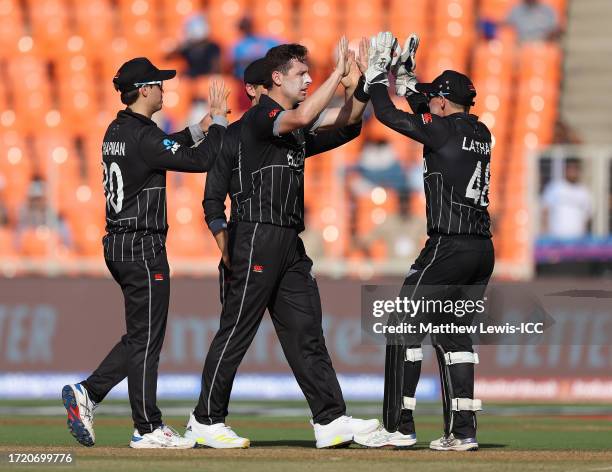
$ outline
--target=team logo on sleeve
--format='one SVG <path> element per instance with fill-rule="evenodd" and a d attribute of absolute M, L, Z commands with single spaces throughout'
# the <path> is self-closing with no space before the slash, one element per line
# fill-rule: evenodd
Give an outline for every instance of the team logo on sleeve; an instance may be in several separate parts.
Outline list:
<path fill-rule="evenodd" d="M 162 143 L 164 146 L 166 151 L 171 151 L 174 155 L 180 146 L 180 144 L 170 139 L 166 138 L 167 139 L 164 139 Z"/>
<path fill-rule="evenodd" d="M 271 118 L 275 118 L 276 116 L 280 111 L 280 109 L 279 108 L 275 108 L 269 112 L 269 117 Z"/>
<path fill-rule="evenodd" d="M 424 124 L 428 124 L 432 122 L 432 117 L 431 113 L 426 113 L 421 115 L 423 123 Z"/>

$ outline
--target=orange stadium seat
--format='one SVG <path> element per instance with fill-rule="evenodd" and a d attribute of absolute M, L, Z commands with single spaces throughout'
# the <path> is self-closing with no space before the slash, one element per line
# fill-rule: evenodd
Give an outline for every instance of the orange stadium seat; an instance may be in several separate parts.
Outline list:
<path fill-rule="evenodd" d="M 26 142 L 25 137 L 14 131 L 0 133 L 0 171 L 6 178 L 4 195 L 4 199 L 9 208 L 16 209 L 25 199 L 31 177 L 34 171 L 31 154 L 31 149 Z"/>
<path fill-rule="evenodd" d="M 103 197 L 95 199 L 92 194 L 92 198 L 86 200 L 81 197 L 81 200 L 76 200 L 73 204 L 62 209 L 71 229 L 76 245 L 77 252 L 84 255 L 95 255 L 102 254 L 102 245 L 101 240 L 104 233 L 105 224 L 104 201 Z"/>
<path fill-rule="evenodd" d="M 482 41 L 477 44 L 474 52 L 472 64 L 473 71 L 472 78 L 477 91 L 476 104 L 473 111 L 490 129 L 493 137 L 494 149 L 493 153 L 494 157 L 493 162 L 504 162 L 510 130 L 509 121 L 514 99 L 512 92 L 514 69 L 514 46 L 500 41 Z M 494 181 L 499 174 L 494 172 L 492 177 Z"/>
<path fill-rule="evenodd" d="M 48 179 L 57 179 L 60 184 L 67 179 L 73 181 L 79 177 L 81 164 L 74 147 L 74 141 L 71 134 L 55 133 L 38 134 L 34 141 L 35 162 L 42 176 Z"/>
<path fill-rule="evenodd" d="M 435 7 L 434 20 L 433 22 L 434 36 L 438 38 L 447 38 L 463 42 L 472 41 L 475 35 L 475 20 L 474 16 L 475 8 L 475 0 L 437 0 Z"/>
<path fill-rule="evenodd" d="M 22 255 L 30 257 L 42 257 L 51 255 L 60 244 L 60 239 L 57 233 L 50 228 L 45 226 L 41 226 L 37 228 L 27 229 L 22 232 L 19 238 L 20 252 Z"/>
<path fill-rule="evenodd" d="M 164 39 L 165 45 L 169 48 L 175 46 L 182 38 L 181 34 L 183 30 L 184 24 L 188 17 L 196 13 L 200 13 L 199 6 L 200 2 L 197 0 L 160 0 L 157 5 L 160 15 L 161 33 Z"/>
<path fill-rule="evenodd" d="M 340 33 L 345 34 L 349 39 L 372 36 L 380 31 L 384 31 L 386 27 L 385 20 L 386 13 L 383 0 L 353 0 L 350 4 L 350 8 L 343 8 L 342 11 Z"/>
<path fill-rule="evenodd" d="M 207 9 L 208 19 L 211 29 L 211 37 L 223 48 L 227 48 L 234 44 L 241 36 L 238 26 L 240 19 L 249 11 L 246 0 L 209 0 Z"/>
<path fill-rule="evenodd" d="M 505 20 L 513 6 L 519 4 L 521 0 L 481 0 L 479 8 L 480 12 L 480 17 L 500 22 Z M 564 24 L 566 13 L 567 0 L 542 0 L 542 3 L 546 3 L 554 8 L 559 16 L 560 22 Z"/>
<path fill-rule="evenodd" d="M 15 234 L 13 230 L 9 228 L 3 227 L 0 230 L 0 258 L 10 257 L 15 255 L 15 251 L 14 247 L 15 243 Z"/>
<path fill-rule="evenodd" d="M 16 118 L 15 127 L 23 131 L 37 131 L 48 126 L 46 121 L 47 113 L 52 109 L 50 82 L 47 70 L 47 62 L 43 59 L 32 56 L 23 55 L 12 58 L 7 65 L 8 79 L 13 95 L 14 110 Z"/>
<path fill-rule="evenodd" d="M 120 31 L 133 49 L 144 51 L 141 55 L 151 57 L 151 52 L 157 49 L 150 46 L 159 42 L 159 27 L 159 23 L 157 3 L 155 0 L 118 0 L 120 27 Z M 153 55 L 158 56 L 159 52 Z"/>
<path fill-rule="evenodd" d="M 26 3 L 32 30 L 32 35 L 36 42 L 36 51 L 45 55 L 52 56 L 61 54 L 66 50 L 67 40 L 70 35 L 70 21 L 68 4 L 63 0 L 27 0 Z"/>
<path fill-rule="evenodd" d="M 445 70 L 450 69 L 465 73 L 467 72 L 468 55 L 471 44 L 467 37 L 463 37 L 453 38 L 445 37 L 443 38 L 436 38 L 432 40 L 433 45 L 429 49 L 427 61 L 424 67 L 418 66 L 418 76 L 421 81 L 431 81 L 437 76 Z"/>
<path fill-rule="evenodd" d="M 60 100 L 60 109 L 63 118 L 71 123 L 70 130 L 75 131 L 81 129 L 86 132 L 90 126 L 90 117 L 96 114 L 98 108 L 97 91 L 100 82 L 109 84 L 111 80 L 103 81 L 97 80 L 91 60 L 86 55 L 66 56 L 55 62 L 55 68 Z"/>
<path fill-rule="evenodd" d="M 299 43 L 305 45 L 309 50 L 309 55 L 311 59 L 315 64 L 324 65 L 330 64 L 333 58 L 333 48 L 339 39 L 340 35 L 340 4 L 338 0 L 301 0 L 299 4 L 298 19 L 298 27 Z"/>
<path fill-rule="evenodd" d="M 293 41 L 294 37 L 293 17 L 294 17 L 292 0 L 255 0 L 252 11 L 255 28 L 258 33 L 268 36 L 278 38 L 284 42 Z"/>
<path fill-rule="evenodd" d="M 430 23 L 433 19 L 431 0 L 412 0 L 408 3 L 404 0 L 390 0 L 388 8 L 388 27 L 398 38 L 402 47 L 406 38 L 413 32 L 418 34 L 423 42 L 427 44 L 432 29 Z M 422 48 L 419 53 L 419 58 L 423 58 L 428 48 Z"/>
<path fill-rule="evenodd" d="M 82 50 L 93 55 L 103 55 L 102 53 L 112 41 L 115 34 L 113 27 L 114 16 L 113 9 L 109 0 L 90 0 L 73 2 L 74 7 L 73 11 L 75 23 L 75 30 L 76 34 L 71 40 L 78 46 L 79 37 L 82 42 Z M 78 47 L 75 52 L 81 52 Z"/>
<path fill-rule="evenodd" d="M 0 44 L 2 44 L 2 50 L 1 55 L 6 56 L 11 55 L 20 51 L 20 47 L 19 40 L 25 36 L 25 32 L 23 20 L 23 13 L 21 9 L 21 4 L 19 0 L 0 0 Z M 22 43 L 21 46 L 22 50 L 26 44 Z"/>

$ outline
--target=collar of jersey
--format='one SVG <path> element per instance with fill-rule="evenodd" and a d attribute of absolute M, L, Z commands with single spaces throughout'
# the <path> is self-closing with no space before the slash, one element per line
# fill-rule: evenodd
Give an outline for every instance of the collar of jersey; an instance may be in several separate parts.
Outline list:
<path fill-rule="evenodd" d="M 259 104 L 265 106 L 267 109 L 268 107 L 275 108 L 277 107 L 284 111 L 285 109 L 279 104 L 274 100 L 267 95 L 261 95 L 260 99 Z"/>
<path fill-rule="evenodd" d="M 141 114 L 133 112 L 133 111 L 127 108 L 126 109 L 119 111 L 118 116 L 125 115 L 139 120 L 148 125 L 152 125 L 157 126 L 155 122 L 152 120 Z"/>
<path fill-rule="evenodd" d="M 477 121 L 479 116 L 471 114 L 467 114 L 463 112 L 458 112 L 450 115 L 447 115 L 447 117 L 464 118 Z"/>

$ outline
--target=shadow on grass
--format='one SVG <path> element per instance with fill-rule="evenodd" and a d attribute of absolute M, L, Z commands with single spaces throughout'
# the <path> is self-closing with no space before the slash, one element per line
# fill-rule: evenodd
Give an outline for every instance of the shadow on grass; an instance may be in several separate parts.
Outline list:
<path fill-rule="evenodd" d="M 314 449 L 315 447 L 315 442 L 311 440 L 268 440 L 266 441 L 257 441 L 252 443 L 252 447 L 256 448 L 259 447 L 290 447 Z M 506 444 L 486 443 L 479 443 L 479 449 L 500 449 L 508 447 Z M 417 444 L 416 446 L 409 448 L 399 448 L 395 450 L 399 451 L 424 450 L 429 450 L 428 444 Z M 370 449 L 353 444 L 351 445 L 347 445 L 340 447 L 343 449 L 350 447 L 353 449 Z"/>
<path fill-rule="evenodd" d="M 311 449 L 315 447 L 315 442 L 312 440 L 280 440 L 276 441 L 270 440 L 266 440 L 262 441 L 253 441 L 251 447 L 255 448 L 260 447 L 290 447 L 307 448 Z"/>
<path fill-rule="evenodd" d="M 479 448 L 482 449 L 496 449 L 505 448 L 509 446 L 505 444 L 485 443 L 479 443 Z"/>

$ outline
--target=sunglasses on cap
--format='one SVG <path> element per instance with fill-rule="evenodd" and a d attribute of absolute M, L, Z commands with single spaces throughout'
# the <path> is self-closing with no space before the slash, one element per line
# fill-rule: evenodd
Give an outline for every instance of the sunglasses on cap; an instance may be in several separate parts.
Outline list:
<path fill-rule="evenodd" d="M 134 86 L 138 88 L 148 85 L 158 85 L 162 91 L 163 89 L 163 81 L 150 81 L 148 82 L 144 82 L 134 83 Z"/>
<path fill-rule="evenodd" d="M 450 94 L 449 92 L 443 92 L 439 91 L 441 92 L 432 92 L 427 94 L 427 95 L 430 100 L 434 98 L 439 97 L 444 98 Z"/>

